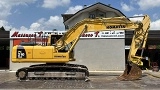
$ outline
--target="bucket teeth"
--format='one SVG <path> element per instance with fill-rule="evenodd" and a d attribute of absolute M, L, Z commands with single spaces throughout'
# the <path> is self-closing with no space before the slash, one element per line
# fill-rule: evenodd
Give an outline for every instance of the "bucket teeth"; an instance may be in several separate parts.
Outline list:
<path fill-rule="evenodd" d="M 130 65 L 129 63 L 124 71 L 124 73 L 118 77 L 116 77 L 120 80 L 125 81 L 129 81 L 136 80 L 140 79 L 142 75 L 142 71 L 141 70 L 136 64 L 132 63 Z"/>

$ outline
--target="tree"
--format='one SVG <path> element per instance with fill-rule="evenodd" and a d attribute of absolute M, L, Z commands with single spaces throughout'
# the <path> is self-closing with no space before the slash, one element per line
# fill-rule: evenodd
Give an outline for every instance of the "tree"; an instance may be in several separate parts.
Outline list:
<path fill-rule="evenodd" d="M 3 26 L 0 28 L 0 31 L 6 31 Z"/>

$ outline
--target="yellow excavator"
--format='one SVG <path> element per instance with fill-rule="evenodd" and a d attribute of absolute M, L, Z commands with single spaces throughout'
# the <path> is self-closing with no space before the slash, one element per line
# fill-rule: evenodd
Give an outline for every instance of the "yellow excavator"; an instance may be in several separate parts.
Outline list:
<path fill-rule="evenodd" d="M 129 18 L 135 18 L 137 17 L 133 17 L 128 18 L 123 16 L 119 17 L 103 18 L 98 17 L 93 19 L 87 18 L 77 23 L 72 27 L 65 33 L 54 43 L 55 39 L 54 35 L 50 34 L 47 38 L 48 40 L 42 45 L 37 45 L 36 42 L 24 42 L 19 45 L 14 46 L 12 49 L 12 62 L 15 63 L 45 63 L 43 64 L 38 64 L 32 65 L 28 67 L 24 67 L 17 70 L 16 75 L 19 81 L 20 80 L 24 80 L 36 78 L 53 78 L 51 79 L 60 78 L 82 78 L 87 81 L 89 76 L 89 72 L 88 68 L 84 65 L 74 64 L 69 64 L 70 61 L 75 61 L 74 54 L 74 48 L 83 33 L 90 32 L 100 31 L 115 30 L 134 30 L 134 33 L 131 44 L 126 67 L 123 74 L 118 77 L 119 80 L 135 80 L 141 78 L 142 72 L 139 66 L 143 64 L 141 60 L 143 56 L 136 56 L 136 54 L 137 50 L 141 48 L 145 48 L 146 43 L 148 35 L 148 31 L 150 27 L 150 19 L 148 15 L 144 15 L 142 20 L 143 21 L 131 21 L 131 19 Z"/>

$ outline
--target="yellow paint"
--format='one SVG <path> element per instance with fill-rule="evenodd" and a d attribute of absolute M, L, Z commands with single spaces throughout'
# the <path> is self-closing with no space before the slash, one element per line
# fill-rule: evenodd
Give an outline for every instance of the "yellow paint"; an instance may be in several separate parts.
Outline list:
<path fill-rule="evenodd" d="M 53 50 L 53 46 L 34 46 L 33 49 L 33 59 L 51 59 L 52 57 Z"/>
<path fill-rule="evenodd" d="M 24 47 L 26 52 L 27 56 L 28 59 L 32 59 L 33 57 L 33 46 L 26 46 Z"/>
<path fill-rule="evenodd" d="M 12 62 L 15 63 L 32 63 L 30 62 L 35 63 L 62 63 L 70 61 L 67 59 L 12 59 Z"/>

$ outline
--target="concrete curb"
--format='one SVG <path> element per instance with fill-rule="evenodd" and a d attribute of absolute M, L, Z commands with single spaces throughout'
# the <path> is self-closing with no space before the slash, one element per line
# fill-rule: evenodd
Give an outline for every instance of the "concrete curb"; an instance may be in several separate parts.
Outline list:
<path fill-rule="evenodd" d="M 123 73 L 123 71 L 89 71 L 89 75 L 92 76 L 99 76 L 102 75 L 100 76 L 109 75 L 119 75 Z"/>
<path fill-rule="evenodd" d="M 157 78 L 160 78 L 160 72 L 154 72 L 150 70 L 146 70 L 148 71 L 143 71 L 144 74 L 147 74 Z"/>

